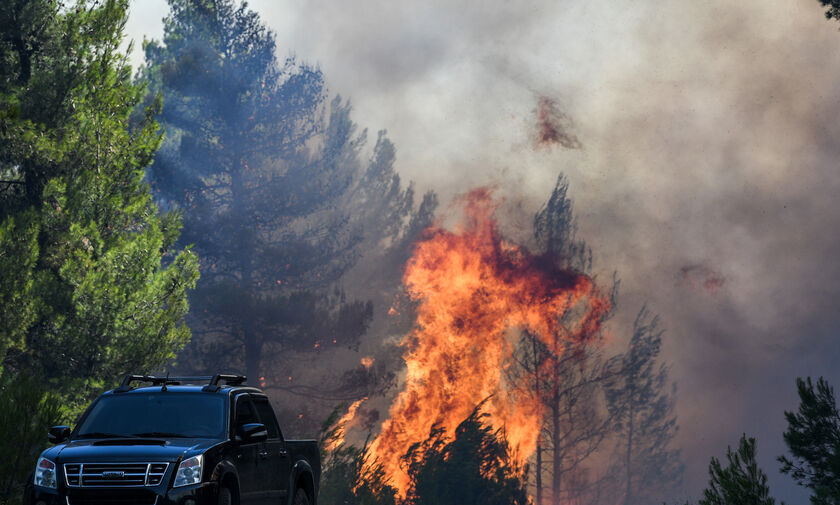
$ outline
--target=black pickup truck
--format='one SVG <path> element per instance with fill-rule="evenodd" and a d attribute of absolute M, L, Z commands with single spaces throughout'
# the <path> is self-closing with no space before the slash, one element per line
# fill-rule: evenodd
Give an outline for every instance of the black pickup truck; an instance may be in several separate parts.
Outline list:
<path fill-rule="evenodd" d="M 25 503 L 35 505 L 316 505 L 320 475 L 320 455 L 314 440 L 284 440 L 268 398 L 259 389 L 243 385 L 246 377 L 231 375 L 171 378 L 132 375 L 125 378 L 121 386 L 103 394 L 89 406 L 73 431 L 64 425 L 51 428 L 48 436 L 55 446 L 44 451 L 38 460 Z M 132 383 L 146 384 L 142 387 L 133 387 Z"/>

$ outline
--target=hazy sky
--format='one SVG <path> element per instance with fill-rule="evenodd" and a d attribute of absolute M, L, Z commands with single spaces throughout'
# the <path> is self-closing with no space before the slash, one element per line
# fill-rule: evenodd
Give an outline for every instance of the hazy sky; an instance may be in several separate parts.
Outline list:
<path fill-rule="evenodd" d="M 621 320 L 630 319 L 643 303 L 662 315 L 666 333 L 665 352 L 678 386 L 679 440 L 688 463 L 686 491 L 693 497 L 706 482 L 709 457 L 722 455 L 744 432 L 757 437 L 761 464 L 769 474 L 773 493 L 791 503 L 806 503 L 805 494 L 779 473 L 775 457 L 782 453 L 783 410 L 796 408 L 794 377 L 823 375 L 840 387 L 838 332 L 840 179 L 836 162 L 840 153 L 840 87 L 840 24 L 825 21 L 817 0 L 760 1 L 690 0 L 420 1 L 263 0 L 249 2 L 276 33 L 281 57 L 291 54 L 322 67 L 332 92 L 352 99 L 356 120 L 372 130 L 387 129 L 398 150 L 398 170 L 422 189 L 434 189 L 445 199 L 474 186 L 497 182 L 512 212 L 533 213 L 547 197 L 559 172 L 568 175 L 582 234 L 595 250 L 597 264 L 605 281 L 615 268 L 622 279 Z M 553 99 L 571 119 L 582 150 L 535 149 L 536 108 L 541 95 Z M 128 31 L 138 46 L 144 35 L 159 39 L 167 7 L 163 0 L 134 0 Z"/>

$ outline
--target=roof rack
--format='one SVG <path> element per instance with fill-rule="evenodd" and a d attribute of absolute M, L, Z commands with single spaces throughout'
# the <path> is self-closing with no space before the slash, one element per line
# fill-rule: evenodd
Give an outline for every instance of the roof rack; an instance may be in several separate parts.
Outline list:
<path fill-rule="evenodd" d="M 221 389 L 220 382 L 224 380 L 224 385 L 231 385 L 235 386 L 243 384 L 246 380 L 246 376 L 229 374 L 217 374 L 210 376 L 162 377 L 143 375 L 127 375 L 120 386 L 112 391 L 118 393 L 125 392 L 133 389 L 132 382 L 150 383 L 153 385 L 160 385 L 165 387 L 167 385 L 193 384 L 201 382 L 209 382 L 201 391 L 215 392 Z"/>
<path fill-rule="evenodd" d="M 230 385 L 237 386 L 243 384 L 246 380 L 246 376 L 242 375 L 224 374 L 216 374 L 210 378 L 209 384 L 203 387 L 201 391 L 211 392 L 215 392 L 222 388 L 218 385 L 220 381 L 225 381 L 225 385 Z"/>

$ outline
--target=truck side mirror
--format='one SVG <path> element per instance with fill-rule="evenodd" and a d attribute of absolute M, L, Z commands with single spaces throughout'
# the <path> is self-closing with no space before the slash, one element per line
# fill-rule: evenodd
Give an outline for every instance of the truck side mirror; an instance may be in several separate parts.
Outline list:
<path fill-rule="evenodd" d="M 48 434 L 48 439 L 51 443 L 56 444 L 60 443 L 68 439 L 70 435 L 71 431 L 68 426 L 54 426 L 49 429 Z"/>
<path fill-rule="evenodd" d="M 265 440 L 268 438 L 268 434 L 265 425 L 261 423 L 250 423 L 242 425 L 239 429 L 239 434 L 241 441 L 248 443 L 249 442 L 260 442 Z"/>

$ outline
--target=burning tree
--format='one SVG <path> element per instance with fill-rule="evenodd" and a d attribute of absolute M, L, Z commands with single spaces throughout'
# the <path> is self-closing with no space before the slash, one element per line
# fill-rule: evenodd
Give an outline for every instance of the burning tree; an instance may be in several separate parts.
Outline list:
<path fill-rule="evenodd" d="M 608 356 L 601 338 L 601 324 L 592 327 L 593 333 L 574 336 L 581 313 L 579 307 L 570 306 L 558 313 L 557 332 L 549 342 L 530 332 L 523 332 L 514 355 L 514 366 L 507 369 L 512 381 L 546 408 L 535 456 L 534 494 L 540 505 L 549 489 L 550 503 L 601 503 L 614 500 L 627 504 L 658 497 L 681 481 L 682 469 L 678 452 L 668 447 L 677 429 L 673 414 L 673 396 L 662 389 L 667 385 L 667 367 L 656 368 L 661 339 L 656 317 L 651 322 L 649 312 L 643 308 L 634 326 L 629 350 Z M 565 268 L 589 276 L 592 271 L 592 254 L 586 243 L 577 238 L 577 228 L 565 178 L 560 176 L 546 205 L 535 215 L 534 232 L 538 247 Z M 601 314 L 601 323 L 612 316 L 619 282 L 613 278 L 610 310 Z M 601 464 L 606 459 L 622 462 L 610 466 Z M 608 466 L 606 473 L 596 468 Z"/>
<path fill-rule="evenodd" d="M 530 332 L 522 332 L 514 357 L 514 365 L 507 370 L 514 384 L 519 384 L 525 393 L 545 407 L 545 415 L 540 425 L 540 436 L 535 453 L 534 492 L 537 504 L 543 503 L 545 487 L 550 490 L 551 503 L 564 503 L 570 500 L 579 501 L 599 490 L 597 477 L 593 481 L 586 466 L 612 434 L 612 420 L 605 408 L 603 386 L 616 372 L 616 359 L 605 359 L 601 344 L 601 324 L 612 315 L 618 282 L 614 278 L 609 298 L 609 309 L 600 314 L 599 324 L 590 327 L 591 333 L 581 333 L 578 327 L 584 307 L 569 305 L 555 315 L 558 322 L 555 332 L 548 341 Z M 586 243 L 578 238 L 572 202 L 567 195 L 569 182 L 561 175 L 546 203 L 534 218 L 534 235 L 540 251 L 568 270 L 591 276 L 592 254 Z M 548 486 L 543 482 L 546 475 L 551 479 Z"/>
<path fill-rule="evenodd" d="M 388 484 L 389 477 L 381 463 L 374 457 L 368 444 L 369 437 L 361 447 L 346 444 L 344 439 L 348 423 L 352 421 L 361 402 L 341 405 L 324 424 L 321 435 L 322 465 L 323 471 L 319 498 L 325 502 L 349 505 L 440 505 L 451 504 L 524 505 L 528 503 L 526 486 L 528 470 L 515 455 L 507 440 L 506 430 L 500 428 L 494 429 L 487 423 L 489 415 L 482 410 L 486 401 L 476 406 L 468 417 L 458 424 L 453 434 L 447 435 L 441 427 L 433 427 L 427 437 L 411 446 L 400 460 L 409 477 L 408 486 L 402 497 L 398 498 L 397 490 Z M 345 408 L 347 413 L 338 418 Z"/>
<path fill-rule="evenodd" d="M 459 505 L 472 503 L 486 505 L 527 505 L 528 501 L 525 486 L 527 471 L 512 453 L 503 428 L 493 429 L 487 422 L 488 414 L 482 412 L 480 403 L 469 416 L 457 426 L 453 436 L 447 436 L 442 428 L 433 428 L 428 439 L 411 447 L 403 459 L 412 483 L 404 505 Z"/>
<path fill-rule="evenodd" d="M 350 405 L 344 404 L 339 405 L 322 425 L 320 440 L 322 475 L 319 494 L 319 499 L 326 503 L 338 503 L 346 505 L 393 505 L 397 503 L 396 490 L 387 484 L 387 479 L 381 466 L 372 460 L 367 439 L 362 447 L 347 444 L 344 439 L 348 425 L 363 400 L 359 400 Z M 347 412 L 340 416 L 346 407 Z"/>
<path fill-rule="evenodd" d="M 610 377 L 612 361 L 603 359 L 603 353 L 594 342 L 579 342 L 568 345 L 558 352 L 527 333 L 522 336 L 516 355 L 516 373 L 527 376 L 521 383 L 529 388 L 528 394 L 535 395 L 545 406 L 546 413 L 540 426 L 540 434 L 534 458 L 534 494 L 537 503 L 543 503 L 548 488 L 551 503 L 581 502 L 586 499 L 596 497 L 603 483 L 599 476 L 591 477 L 589 470 L 590 463 L 612 434 L 612 420 L 603 407 L 603 382 Z M 551 479 L 546 484 L 545 477 Z"/>
<path fill-rule="evenodd" d="M 561 177 L 547 203 L 535 218 L 535 233 L 539 254 L 502 238 L 493 215 L 498 205 L 487 188 L 475 190 L 460 199 L 465 219 L 452 231 L 433 225 L 419 239 L 403 277 L 411 301 L 416 305 L 417 323 L 402 343 L 407 370 L 404 387 L 390 407 L 389 416 L 366 453 L 371 465 L 376 465 L 397 489 L 399 498 L 410 500 L 422 472 L 416 471 L 426 451 L 439 452 L 474 408 L 486 398 L 484 418 L 490 429 L 505 434 L 512 460 L 520 468 L 535 462 L 535 494 L 539 504 L 549 487 L 551 503 L 581 503 L 630 502 L 639 495 L 639 485 L 648 485 L 654 494 L 666 483 L 678 482 L 681 469 L 677 452 L 668 447 L 677 426 L 670 410 L 673 397 L 662 391 L 668 368 L 657 365 L 660 335 L 645 309 L 637 321 L 629 352 L 608 356 L 601 340 L 603 323 L 612 315 L 617 288 L 615 277 L 610 290 L 602 290 L 593 279 L 590 249 L 577 237 L 565 179 Z M 629 454 L 634 468 L 631 475 L 601 462 Z M 627 496 L 623 476 L 633 479 Z M 660 480 L 638 478 L 660 473 Z M 542 484 L 545 477 L 551 478 L 550 487 Z"/>
<path fill-rule="evenodd" d="M 270 362 L 292 367 L 288 354 L 355 345 L 372 320 L 372 304 L 348 299 L 336 284 L 358 260 L 365 242 L 385 247 L 399 243 L 414 217 L 414 190 L 403 188 L 393 168 L 394 147 L 381 133 L 369 161 L 361 160 L 367 136 L 350 120 L 351 106 L 337 97 L 325 108 L 327 95 L 321 71 L 290 58 L 281 64 L 275 57 L 275 38 L 254 12 L 232 0 L 170 0 L 171 14 L 166 18 L 163 42 L 147 42 L 144 75 L 164 98 L 163 118 L 168 138 L 147 175 L 162 201 L 184 211 L 183 242 L 193 243 L 202 260 L 202 280 L 193 299 L 192 324 L 196 338 L 189 349 L 191 367 L 210 368 L 240 364 L 252 380 L 263 381 L 270 387 L 288 383 L 290 374 Z M 355 398 L 365 377 L 353 377 L 353 383 L 323 395 L 330 398 Z M 308 395 L 317 395 L 328 387 L 302 389 Z"/>
<path fill-rule="evenodd" d="M 406 495 L 411 480 L 400 461 L 413 445 L 425 441 L 432 429 L 440 430 L 441 436 L 449 437 L 479 403 L 490 397 L 484 407 L 489 425 L 495 430 L 504 429 L 514 460 L 521 466 L 535 450 L 544 405 L 531 396 L 522 394 L 518 385 L 506 383 L 505 368 L 509 366 L 514 350 L 508 331 L 520 328 L 539 336 L 546 345 L 554 345 L 556 334 L 570 340 L 563 345 L 595 333 L 611 303 L 590 277 L 561 267 L 550 256 L 533 254 L 523 247 L 500 237 L 493 215 L 497 205 L 486 188 L 473 191 L 462 199 L 465 215 L 463 227 L 455 233 L 435 226 L 425 232 L 408 263 L 404 279 L 410 297 L 417 305 L 417 326 L 403 341 L 407 374 L 404 389 L 394 401 L 381 432 L 371 445 L 371 451 L 402 496 Z M 576 306 L 580 311 L 575 327 L 566 332 L 559 332 L 557 314 Z"/>

